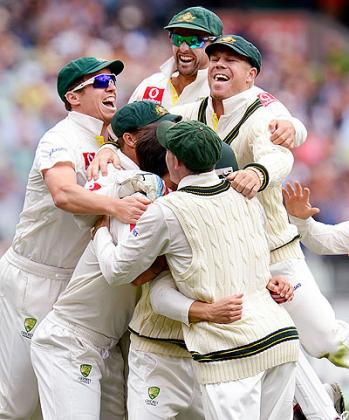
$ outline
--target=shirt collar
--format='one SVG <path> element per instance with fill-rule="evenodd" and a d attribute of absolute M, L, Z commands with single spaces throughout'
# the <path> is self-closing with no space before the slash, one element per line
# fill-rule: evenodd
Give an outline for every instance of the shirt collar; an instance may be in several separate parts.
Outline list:
<path fill-rule="evenodd" d="M 255 99 L 260 92 L 260 89 L 255 86 L 248 89 L 230 97 L 222 101 L 224 110 L 224 115 L 227 115 L 233 112 L 236 112 L 241 109 L 244 111 L 250 103 L 252 98 Z M 209 101 L 209 105 L 213 110 L 212 99 L 210 96 Z"/>
<path fill-rule="evenodd" d="M 91 116 L 74 111 L 70 111 L 67 118 L 82 129 L 86 131 L 91 135 L 93 136 L 100 135 L 103 127 L 104 122 Z"/>
<path fill-rule="evenodd" d="M 179 182 L 178 189 L 186 187 L 195 185 L 196 186 L 211 186 L 216 184 L 221 181 L 220 180 L 218 176 L 216 174 L 214 170 L 211 170 L 213 171 L 193 175 L 189 175 L 185 177 Z"/>

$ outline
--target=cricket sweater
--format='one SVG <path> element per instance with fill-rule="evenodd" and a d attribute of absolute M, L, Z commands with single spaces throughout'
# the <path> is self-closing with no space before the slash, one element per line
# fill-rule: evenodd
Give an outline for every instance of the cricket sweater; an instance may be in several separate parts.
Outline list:
<path fill-rule="evenodd" d="M 242 320 L 229 324 L 219 324 L 207 322 L 196 323 L 189 326 L 183 325 L 184 338 L 188 349 L 192 355 L 200 383 L 215 383 L 236 380 L 253 376 L 262 371 L 287 362 L 297 361 L 298 355 L 298 334 L 290 317 L 284 308 L 274 302 L 265 286 L 270 278 L 269 265 L 269 251 L 262 222 L 260 209 L 256 200 L 248 200 L 230 188 L 229 183 L 224 181 L 211 188 L 199 187 L 188 187 L 164 197 L 161 201 L 161 205 L 168 206 L 175 214 L 191 247 L 192 253 L 192 262 L 185 271 L 178 271 L 168 258 L 169 266 L 178 288 L 185 295 L 193 299 L 209 302 L 238 293 L 244 293 L 243 313 Z"/>
<path fill-rule="evenodd" d="M 202 101 L 173 108 L 171 112 L 182 115 L 184 120 L 201 120 L 216 131 L 220 138 L 230 144 L 236 156 L 239 168 L 244 168 L 249 165 L 256 165 L 264 174 L 264 184 L 262 190 L 257 196 L 265 211 L 266 228 L 271 252 L 271 264 L 290 258 L 304 258 L 299 243 L 297 228 L 289 223 L 287 213 L 283 205 L 281 184 L 292 169 L 293 161 L 292 153 L 284 147 L 273 144 L 270 140 L 269 122 L 276 118 L 291 119 L 290 115 L 285 107 L 276 99 L 266 102 L 263 95 L 270 95 L 257 87 L 253 87 L 223 101 L 224 113 L 220 118 L 216 127 L 214 121 L 215 116 L 211 97 L 207 101 L 207 106 L 199 119 L 200 106 Z M 306 136 L 306 131 L 303 125 L 297 120 L 299 124 L 295 126 L 297 131 L 296 144 L 302 143 Z"/>

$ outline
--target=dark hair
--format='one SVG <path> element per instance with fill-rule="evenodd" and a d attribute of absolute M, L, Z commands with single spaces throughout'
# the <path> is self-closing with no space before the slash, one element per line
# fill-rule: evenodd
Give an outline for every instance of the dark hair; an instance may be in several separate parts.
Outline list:
<path fill-rule="evenodd" d="M 135 149 L 140 169 L 146 171 L 151 172 L 161 177 L 168 173 L 168 169 L 166 163 L 165 157 L 166 153 L 166 149 L 159 143 L 156 137 L 156 129 L 159 123 L 153 123 L 141 128 L 136 130 L 137 136 L 137 140 Z"/>
<path fill-rule="evenodd" d="M 73 89 L 77 86 L 84 81 L 85 81 L 85 76 L 86 75 L 82 76 L 77 79 L 68 87 L 67 92 L 71 91 Z M 64 96 L 64 102 L 65 108 L 67 111 L 71 111 L 71 105 L 68 100 Z"/>

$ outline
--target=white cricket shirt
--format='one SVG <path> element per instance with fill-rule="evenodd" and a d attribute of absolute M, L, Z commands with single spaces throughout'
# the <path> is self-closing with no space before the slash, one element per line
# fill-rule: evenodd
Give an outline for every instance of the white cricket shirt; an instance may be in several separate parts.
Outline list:
<path fill-rule="evenodd" d="M 75 112 L 69 112 L 67 117 L 50 129 L 40 140 L 29 176 L 25 197 L 24 207 L 18 224 L 12 246 L 18 254 L 40 264 L 63 268 L 74 268 L 90 238 L 89 231 L 80 229 L 75 222 L 72 214 L 55 207 L 52 197 L 42 176 L 42 171 L 51 168 L 59 162 L 70 162 L 75 170 L 78 184 L 84 186 L 87 180 L 86 170 L 98 149 L 95 136 L 100 135 L 103 125 L 102 121 L 87 115 Z"/>

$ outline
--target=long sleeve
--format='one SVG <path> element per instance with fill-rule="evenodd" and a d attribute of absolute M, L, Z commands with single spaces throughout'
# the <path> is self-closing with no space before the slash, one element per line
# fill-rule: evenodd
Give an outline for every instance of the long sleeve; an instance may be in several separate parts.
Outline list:
<path fill-rule="evenodd" d="M 154 312 L 165 316 L 169 318 L 189 325 L 189 310 L 194 300 L 187 297 L 178 291 L 173 278 L 169 271 L 162 273 L 154 280 L 150 283 L 150 298 L 152 307 Z"/>
<path fill-rule="evenodd" d="M 109 284 L 115 285 L 119 285 L 132 282 L 139 275 L 149 268 L 158 256 L 164 254 L 168 250 L 169 244 L 169 234 L 167 225 L 160 207 L 156 204 L 152 204 L 141 217 L 136 226 L 125 241 L 115 245 L 107 228 L 100 228 L 97 232 L 93 241 L 100 266 L 103 275 Z"/>
<path fill-rule="evenodd" d="M 286 107 L 279 101 L 275 101 L 268 105 L 268 109 L 269 109 L 276 119 L 288 120 L 292 123 L 294 127 L 296 132 L 295 143 L 295 147 L 297 147 L 304 143 L 307 137 L 307 131 L 303 123 L 297 118 L 292 116 Z"/>
<path fill-rule="evenodd" d="M 251 130 L 249 133 L 249 140 L 253 155 L 253 162 L 261 165 L 265 167 L 269 176 L 269 184 L 280 183 L 285 179 L 290 172 L 291 172 L 294 160 L 292 153 L 284 147 L 272 144 L 270 140 L 270 133 L 268 129 L 269 120 L 260 117 L 255 117 L 253 122 L 250 126 Z"/>
<path fill-rule="evenodd" d="M 297 228 L 301 236 L 302 243 L 313 252 L 317 254 L 324 255 L 348 254 L 349 250 L 349 222 L 345 222 L 334 225 L 327 225 L 316 221 L 312 218 L 306 219 L 306 220 L 297 218 L 290 216 L 290 220 Z"/>

